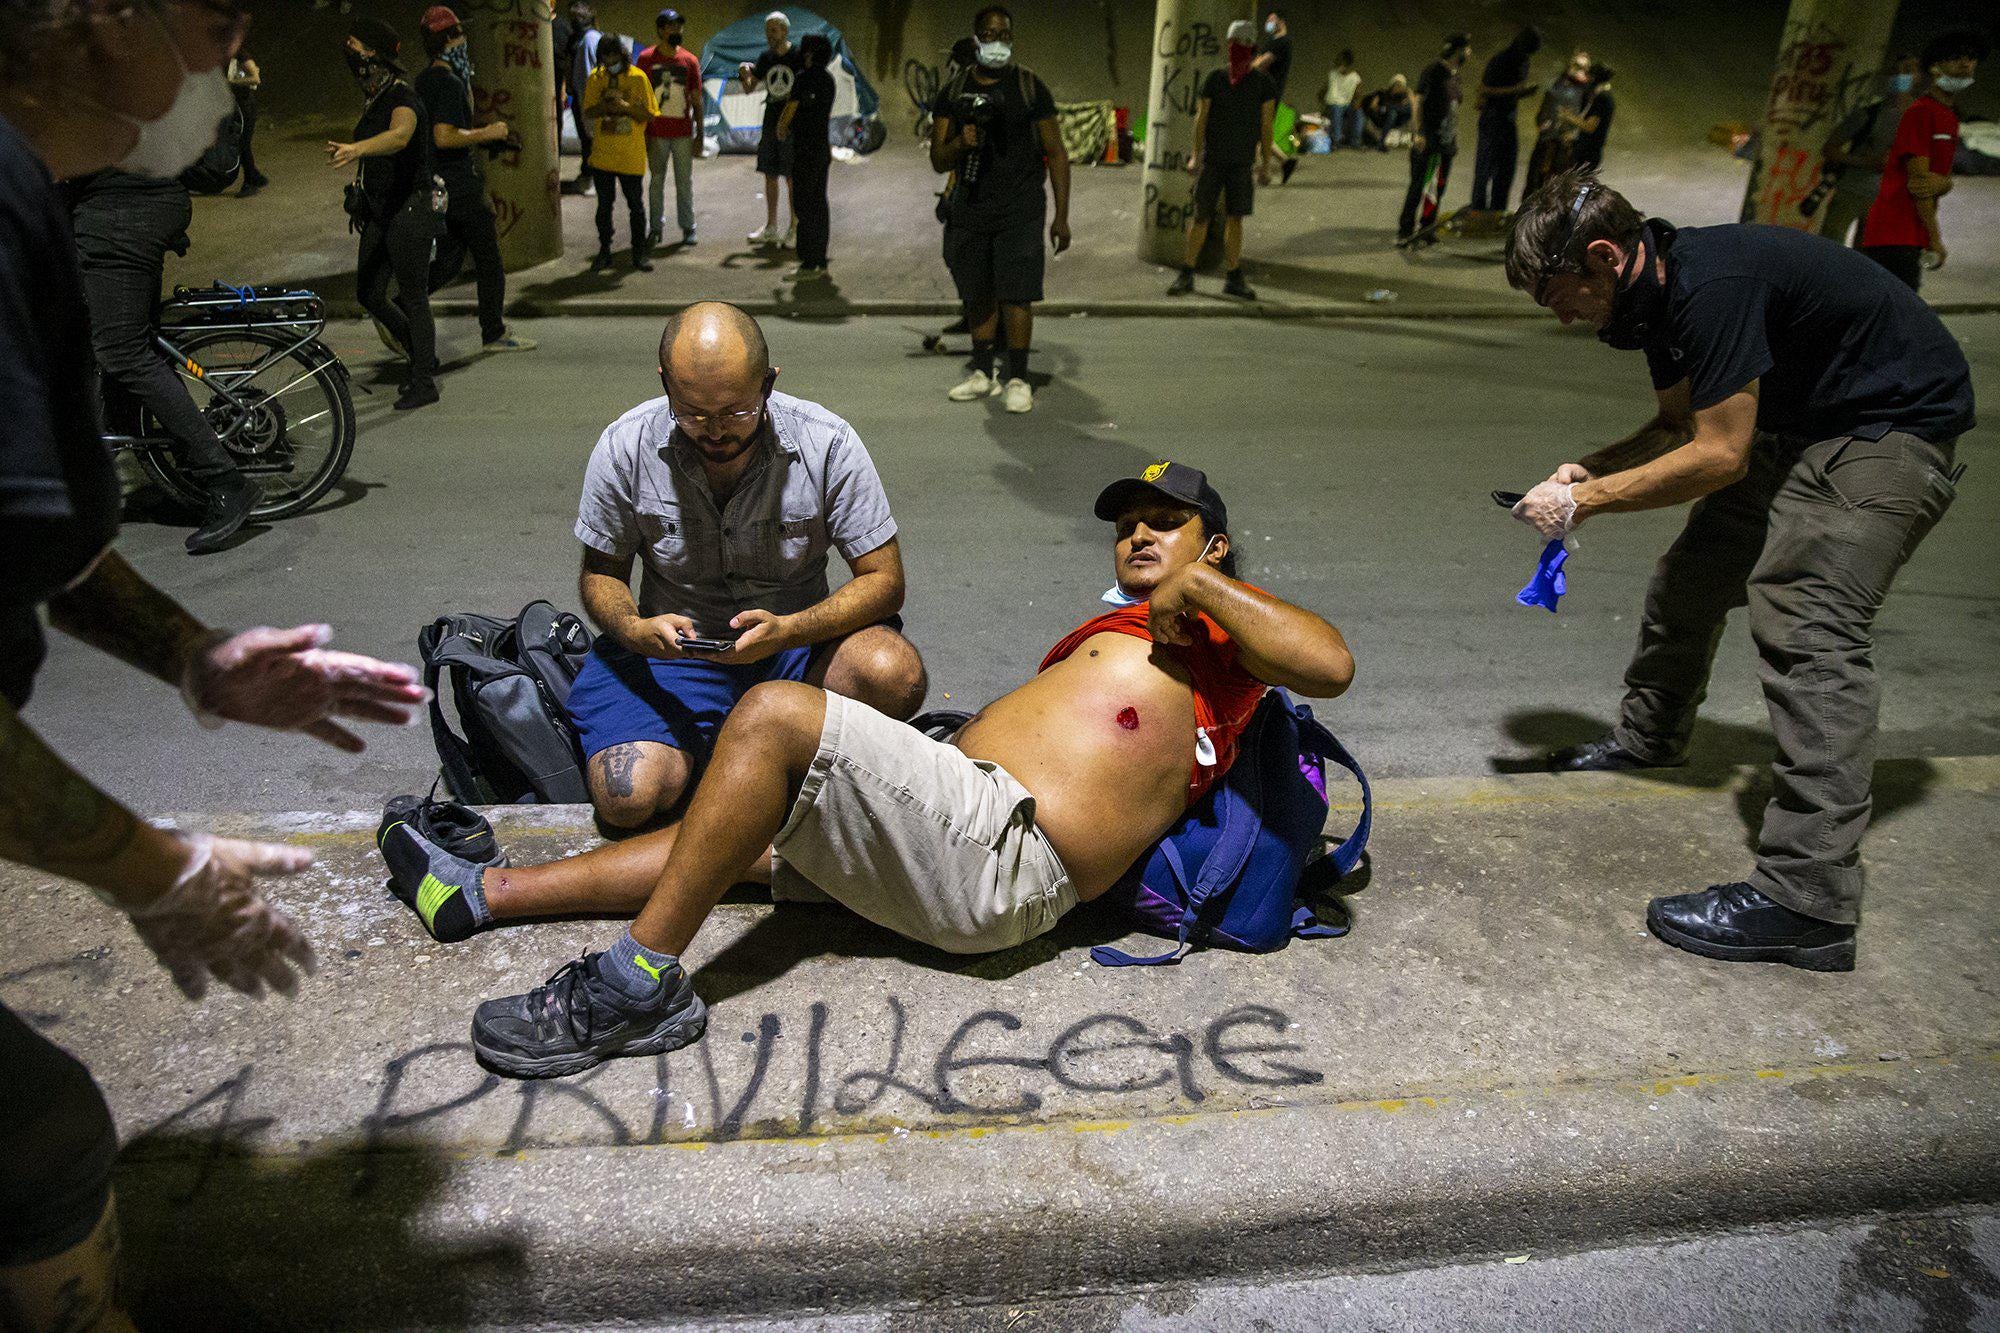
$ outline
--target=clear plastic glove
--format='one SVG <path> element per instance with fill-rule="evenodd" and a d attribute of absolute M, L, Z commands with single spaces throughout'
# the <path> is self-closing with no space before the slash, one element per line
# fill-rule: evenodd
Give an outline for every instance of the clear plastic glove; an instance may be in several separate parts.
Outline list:
<path fill-rule="evenodd" d="M 365 742 L 335 718 L 392 725 L 408 725 L 428 696 L 411 667 L 326 648 L 333 631 L 319 623 L 284 630 L 261 627 L 226 636 L 216 633 L 190 658 L 182 682 L 183 695 L 198 718 L 240 721 L 273 729 L 300 731 L 346 752 L 362 752 Z"/>
<path fill-rule="evenodd" d="M 1567 537 L 1577 525 L 1574 491 L 1575 483 L 1550 480 L 1539 484 L 1524 496 L 1511 510 L 1513 516 L 1532 527 L 1546 539 L 1557 540 Z"/>
<path fill-rule="evenodd" d="M 295 991 L 299 973 L 310 974 L 316 967 L 315 955 L 290 915 L 265 901 L 256 889 L 257 878 L 297 874 L 312 865 L 313 854 L 300 847 L 183 834 L 190 846 L 190 861 L 173 889 L 149 905 L 128 911 L 135 930 L 189 1000 L 204 997 L 211 977 L 244 994 L 259 998 L 266 987 L 287 996 Z"/>

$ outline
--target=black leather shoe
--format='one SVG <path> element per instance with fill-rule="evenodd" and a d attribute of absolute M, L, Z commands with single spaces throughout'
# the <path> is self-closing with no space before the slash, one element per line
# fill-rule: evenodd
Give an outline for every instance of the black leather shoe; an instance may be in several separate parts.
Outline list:
<path fill-rule="evenodd" d="M 235 487 L 219 489 L 209 494 L 201 526 L 186 539 L 185 548 L 189 554 L 207 554 L 219 549 L 241 529 L 259 499 L 257 483 L 242 478 Z"/>
<path fill-rule="evenodd" d="M 1853 971 L 1856 953 L 1856 927 L 1805 916 L 1764 895 L 1745 882 L 1716 885 L 1700 892 L 1652 899 L 1647 910 L 1647 926 L 1661 941 L 1698 955 L 1728 961 L 1771 961 L 1811 970 L 1834 972 Z"/>
<path fill-rule="evenodd" d="M 1610 733 L 1595 740 L 1550 752 L 1546 758 L 1547 767 L 1554 772 L 1605 771 L 1625 771 L 1653 768 L 1680 767 L 1686 762 L 1684 758 L 1661 762 L 1647 760 L 1618 744 Z"/>
<path fill-rule="evenodd" d="M 408 411 L 437 403 L 440 398 L 439 391 L 434 384 L 426 387 L 408 386 L 393 404 L 393 411 Z"/>

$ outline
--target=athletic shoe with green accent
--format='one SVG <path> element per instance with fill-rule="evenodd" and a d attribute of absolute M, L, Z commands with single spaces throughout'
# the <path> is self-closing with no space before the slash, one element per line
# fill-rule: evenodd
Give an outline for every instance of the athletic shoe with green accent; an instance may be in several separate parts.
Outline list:
<path fill-rule="evenodd" d="M 439 942 L 458 942 L 494 924 L 485 904 L 482 881 L 485 867 L 448 854 L 416 833 L 408 822 L 390 823 L 379 837 L 380 849 L 390 871 L 390 891 L 416 914 L 426 929 Z"/>
<path fill-rule="evenodd" d="M 476 1057 L 489 1068 L 519 1078 L 557 1077 L 577 1073 L 614 1058 L 650 1055 L 678 1049 L 699 1040 L 705 1032 L 707 1010 L 678 963 L 663 969 L 652 994 L 636 998 L 601 973 L 602 952 L 593 952 L 562 966 L 544 985 L 524 994 L 486 1001 L 478 1007 L 470 1027 Z"/>

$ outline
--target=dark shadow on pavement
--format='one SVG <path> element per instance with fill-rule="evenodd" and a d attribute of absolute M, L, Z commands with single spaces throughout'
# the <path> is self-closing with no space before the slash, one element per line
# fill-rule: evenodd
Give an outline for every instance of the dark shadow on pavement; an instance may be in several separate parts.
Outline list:
<path fill-rule="evenodd" d="M 886 958 L 929 970 L 982 980 L 1005 980 L 1070 950 L 1079 950 L 1124 937 L 1128 929 L 1098 903 L 1080 905 L 1062 918 L 1052 930 L 1007 951 L 976 955 L 953 954 L 908 939 L 864 919 L 837 904 L 782 903 L 707 962 L 694 975 L 700 994 L 711 1007 L 782 979 L 797 964 L 826 954 L 859 959 Z"/>
<path fill-rule="evenodd" d="M 1635 770 L 1628 775 L 1668 785 L 1716 790 L 1733 784 L 1739 767 L 1750 766 L 1752 775 L 1735 791 L 1735 807 L 1746 832 L 1746 845 L 1753 850 L 1773 788 L 1769 765 L 1776 750 L 1769 730 L 1700 719 L 1689 747 L 1689 762 L 1682 767 Z M 1604 718 L 1562 710 L 1534 710 L 1509 714 L 1503 723 L 1508 738 L 1535 751 L 1529 755 L 1489 756 L 1490 767 L 1497 773 L 1546 773 L 1545 752 L 1594 740 L 1610 731 L 1612 723 Z M 1882 760 L 1874 767 L 1872 825 L 1880 825 L 1923 799 L 1938 778 L 1937 768 L 1926 758 Z"/>
<path fill-rule="evenodd" d="M 122 1151 L 115 1180 L 126 1255 L 129 1310 L 140 1328 L 274 1328 L 287 1326 L 302 1304 L 297 1284 L 305 1283 L 333 1322 L 365 1326 L 463 1326 L 508 1303 L 507 1291 L 526 1281 L 527 1251 L 517 1229 L 498 1217 L 478 1240 L 440 1243 L 428 1213 L 450 1170 L 444 1153 L 409 1149 L 323 1152 L 294 1157 L 249 1152 L 241 1138 L 268 1127 L 268 1118 L 238 1119 L 234 1097 L 224 1094 L 191 1115 L 215 1121 L 214 1129 L 181 1128 L 143 1134 Z M 247 1065 L 235 1081 L 245 1085 L 255 1070 Z"/>

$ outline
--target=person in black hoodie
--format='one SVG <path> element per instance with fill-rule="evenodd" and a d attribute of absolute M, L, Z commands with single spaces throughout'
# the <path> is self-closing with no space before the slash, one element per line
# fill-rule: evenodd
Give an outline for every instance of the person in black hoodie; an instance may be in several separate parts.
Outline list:
<path fill-rule="evenodd" d="M 830 114 L 837 88 L 830 72 L 833 56 L 831 41 L 823 34 L 809 34 L 798 44 L 803 64 L 775 130 L 780 141 L 791 146 L 791 201 L 798 220 L 798 267 L 786 276 L 791 281 L 814 281 L 827 278 L 830 229 L 829 175 L 830 171 Z"/>
<path fill-rule="evenodd" d="M 433 199 L 431 131 L 428 112 L 409 84 L 398 61 L 401 39 L 381 20 L 365 17 L 354 20 L 346 46 L 346 63 L 368 100 L 349 143 L 328 142 L 329 164 L 338 169 L 360 164 L 356 183 L 349 187 L 348 210 L 360 233 L 356 288 L 386 345 L 408 358 L 409 376 L 393 407 L 402 412 L 437 402 L 435 331 L 429 300 L 429 262 L 439 220 Z M 387 297 L 392 278 L 397 291 L 393 302 Z"/>

